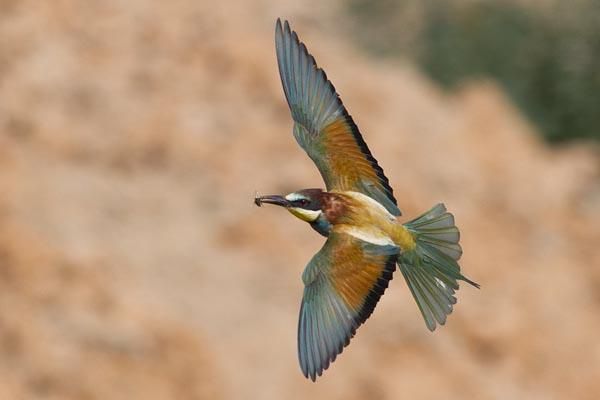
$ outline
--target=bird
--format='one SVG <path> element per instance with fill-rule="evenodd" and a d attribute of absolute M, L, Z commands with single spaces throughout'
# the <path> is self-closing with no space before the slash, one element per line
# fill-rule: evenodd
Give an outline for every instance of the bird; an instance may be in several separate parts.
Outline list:
<path fill-rule="evenodd" d="M 461 256 L 460 233 L 453 216 L 441 202 L 421 215 L 405 223 L 400 222 L 401 213 L 388 179 L 372 154 L 334 87 L 288 22 L 277 18 L 275 32 L 276 57 L 283 90 L 293 121 L 293 136 L 318 168 L 326 187 L 303 189 L 284 195 L 255 195 L 254 201 L 257 206 L 268 204 L 282 207 L 301 220 L 307 222 L 316 232 L 327 238 L 323 246 L 309 261 L 302 274 L 304 289 L 299 316 L 297 338 L 299 363 L 304 376 L 315 382 L 350 342 L 359 327 L 369 318 L 397 268 L 401 272 L 429 330 L 434 331 L 437 325 L 444 325 L 456 302 L 455 293 L 461 280 L 479 289 L 478 284 L 462 274 L 458 262 Z"/>

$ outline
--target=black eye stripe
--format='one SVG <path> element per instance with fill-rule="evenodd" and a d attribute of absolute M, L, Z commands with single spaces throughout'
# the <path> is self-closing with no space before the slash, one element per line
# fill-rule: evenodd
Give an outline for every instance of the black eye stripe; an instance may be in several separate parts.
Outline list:
<path fill-rule="evenodd" d="M 293 200 L 294 205 L 302 206 L 302 207 L 306 206 L 310 204 L 310 201 L 306 199 L 299 199 L 294 201 Z"/>
<path fill-rule="evenodd" d="M 317 211 L 321 209 L 321 207 L 319 203 L 313 200 L 303 199 L 299 199 L 291 202 L 294 207 L 300 208 L 308 210 Z"/>

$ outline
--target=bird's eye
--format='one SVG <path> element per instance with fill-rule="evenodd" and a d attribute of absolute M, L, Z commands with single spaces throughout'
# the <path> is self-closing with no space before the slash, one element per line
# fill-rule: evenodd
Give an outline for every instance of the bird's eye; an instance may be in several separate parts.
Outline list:
<path fill-rule="evenodd" d="M 297 199 L 297 204 L 301 206 L 301 207 L 305 207 L 306 206 L 310 203 L 309 200 L 305 199 L 299 199 L 298 201 Z"/>

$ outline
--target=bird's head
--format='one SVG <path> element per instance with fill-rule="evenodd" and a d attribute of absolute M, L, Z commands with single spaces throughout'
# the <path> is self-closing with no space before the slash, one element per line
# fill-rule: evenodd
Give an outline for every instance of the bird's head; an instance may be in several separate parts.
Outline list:
<path fill-rule="evenodd" d="M 291 213 L 298 218 L 304 221 L 311 223 L 317 221 L 322 214 L 322 210 L 323 190 L 319 189 L 305 189 L 299 191 L 290 193 L 284 196 L 280 195 L 271 195 L 256 197 L 255 202 L 256 206 L 261 206 L 263 203 L 276 205 L 284 207 Z"/>
<path fill-rule="evenodd" d="M 260 207 L 264 203 L 269 204 L 273 204 L 284 207 L 292 214 L 298 218 L 309 223 L 311 227 L 324 236 L 328 236 L 332 226 L 323 213 L 323 204 L 326 192 L 321 189 L 305 189 L 299 191 L 290 193 L 284 196 L 278 195 L 272 195 L 255 197 L 255 204 Z"/>

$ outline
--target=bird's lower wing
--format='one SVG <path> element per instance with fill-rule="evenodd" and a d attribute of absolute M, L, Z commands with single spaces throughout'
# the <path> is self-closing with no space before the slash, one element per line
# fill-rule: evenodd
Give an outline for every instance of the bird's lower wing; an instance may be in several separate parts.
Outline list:
<path fill-rule="evenodd" d="M 334 230 L 320 251 L 315 255 L 307 266 L 302 276 L 305 286 L 300 312 L 298 331 L 298 348 L 300 365 L 305 376 L 315 380 L 330 364 L 349 342 L 358 328 L 371 314 L 392 277 L 399 249 L 394 246 L 380 246 L 365 242 L 348 234 L 338 232 Z"/>

